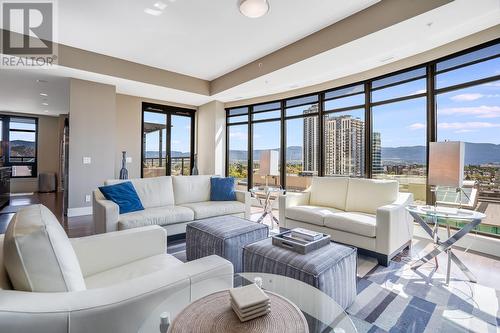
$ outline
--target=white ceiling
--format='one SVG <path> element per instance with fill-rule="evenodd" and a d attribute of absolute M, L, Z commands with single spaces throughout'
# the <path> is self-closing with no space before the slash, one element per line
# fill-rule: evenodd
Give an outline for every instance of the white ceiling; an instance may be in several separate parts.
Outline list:
<path fill-rule="evenodd" d="M 448 4 L 390 27 L 292 65 L 229 89 L 212 97 L 223 102 L 233 101 L 278 93 L 325 82 L 369 70 L 429 50 L 491 27 L 500 24 L 500 0 L 456 0 Z"/>
<path fill-rule="evenodd" d="M 48 71 L 43 71 L 27 69 L 23 70 L 5 69 L 0 69 L 0 111 L 17 112 L 21 113 L 40 114 L 52 116 L 68 113 L 69 107 L 69 79 L 66 77 L 60 77 L 54 76 Z M 48 82 L 37 82 L 37 80 L 43 80 Z M 40 93 L 48 95 L 41 97 Z M 48 104 L 43 106 L 42 102 Z"/>
<path fill-rule="evenodd" d="M 58 5 L 58 38 L 61 43 L 79 48 L 209 80 L 213 79 L 242 66 L 370 6 L 380 0 L 351 0 L 347 1 L 303 0 L 270 0 L 270 12 L 262 18 L 252 19 L 242 16 L 237 7 L 238 0 L 160 0 L 167 6 L 158 17 L 144 13 L 145 8 L 157 10 L 153 5 L 159 0 L 59 0 Z"/>

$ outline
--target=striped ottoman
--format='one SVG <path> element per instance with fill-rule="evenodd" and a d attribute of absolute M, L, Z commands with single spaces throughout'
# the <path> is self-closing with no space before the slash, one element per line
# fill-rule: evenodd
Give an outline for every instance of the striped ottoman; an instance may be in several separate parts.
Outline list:
<path fill-rule="evenodd" d="M 357 249 L 332 242 L 328 245 L 304 255 L 279 247 L 272 245 L 272 239 L 268 238 L 245 246 L 243 252 L 243 272 L 260 272 L 281 275 L 299 280 L 315 287 L 331 297 L 344 309 L 352 304 L 356 296 L 356 279 Z"/>
<path fill-rule="evenodd" d="M 242 252 L 245 245 L 264 239 L 268 237 L 268 226 L 250 221 L 234 216 L 227 215 L 211 218 L 196 221 L 188 224 L 186 230 L 186 256 L 188 261 L 215 254 L 220 256 L 228 260 L 233 264 L 235 273 L 242 271 Z"/>

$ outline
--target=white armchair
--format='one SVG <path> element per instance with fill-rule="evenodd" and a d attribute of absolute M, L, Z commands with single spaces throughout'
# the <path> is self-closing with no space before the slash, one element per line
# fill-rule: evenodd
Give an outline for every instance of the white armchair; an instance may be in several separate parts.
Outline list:
<path fill-rule="evenodd" d="M 65 292 L 34 292 L 13 290 L 4 266 L 3 249 L 4 237 L 0 235 L 0 324 L 2 332 L 39 332 L 43 333 L 76 332 L 137 332 L 145 320 L 161 304 L 174 316 L 193 300 L 214 292 L 232 287 L 233 281 L 233 268 L 230 262 L 217 256 L 210 256 L 187 263 L 183 263 L 171 255 L 166 254 L 166 231 L 158 226 L 145 227 L 68 240 L 76 255 L 85 283 L 85 290 Z"/>
<path fill-rule="evenodd" d="M 404 248 L 410 245 L 413 234 L 412 220 L 405 207 L 413 202 L 413 194 L 398 192 L 398 182 L 390 181 L 338 177 L 334 178 L 324 177 L 315 177 L 310 188 L 300 193 L 288 193 L 279 197 L 279 214 L 281 226 L 289 229 L 299 227 L 313 230 L 331 235 L 334 241 L 357 247 L 359 252 L 374 256 L 382 265 L 388 265 L 389 260 Z"/>

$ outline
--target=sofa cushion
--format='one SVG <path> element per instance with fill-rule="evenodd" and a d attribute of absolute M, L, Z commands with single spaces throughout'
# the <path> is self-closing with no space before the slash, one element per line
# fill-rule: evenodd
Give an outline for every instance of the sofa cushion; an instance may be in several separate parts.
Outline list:
<path fill-rule="evenodd" d="M 210 201 L 236 201 L 235 185 L 235 181 L 234 177 L 210 177 Z"/>
<path fill-rule="evenodd" d="M 290 219 L 309 223 L 321 226 L 325 225 L 324 224 L 324 218 L 327 216 L 332 215 L 340 211 L 334 208 L 318 206 L 308 206 L 297 206 L 291 207 L 286 209 L 285 216 Z"/>
<path fill-rule="evenodd" d="M 80 291 L 86 289 L 82 273 L 74 250 L 63 228 L 52 212 L 43 205 L 33 205 L 22 209 L 14 216 L 7 229 L 4 241 L 4 263 L 13 286 L 17 290 L 37 292 L 59 292 Z"/>
<path fill-rule="evenodd" d="M 127 181 L 131 181 L 139 197 L 144 208 L 158 207 L 163 206 L 174 205 L 174 194 L 173 190 L 172 177 L 168 176 L 160 176 L 162 177 L 142 178 L 127 180 L 107 180 L 104 185 L 111 185 Z"/>
<path fill-rule="evenodd" d="M 181 205 L 187 203 L 210 201 L 210 176 L 206 175 L 199 175 L 195 176 L 173 176 L 173 185 L 175 200 L 175 205 Z"/>
<path fill-rule="evenodd" d="M 145 210 L 140 200 L 134 187 L 130 181 L 121 183 L 112 185 L 108 185 L 99 187 L 99 189 L 104 196 L 107 200 L 111 200 L 119 206 L 119 213 L 122 214 L 136 211 Z"/>
<path fill-rule="evenodd" d="M 4 234 L 0 235 L 0 289 L 3 290 L 11 290 L 12 288 L 7 272 L 4 265 L 3 245 L 4 241 Z"/>
<path fill-rule="evenodd" d="M 245 211 L 245 205 L 238 201 L 207 201 L 203 202 L 200 202 L 183 204 L 182 206 L 194 210 L 194 218 L 197 220 L 217 216 L 244 213 Z"/>
<path fill-rule="evenodd" d="M 126 281 L 165 269 L 171 270 L 176 266 L 184 264 L 180 260 L 171 255 L 164 254 L 157 255 L 134 261 L 118 267 L 86 277 L 85 282 L 88 289 L 102 288 L 114 285 L 118 283 Z"/>
<path fill-rule="evenodd" d="M 398 196 L 399 186 L 397 181 L 388 180 L 360 179 L 353 178 L 349 179 L 349 184 L 347 194 L 346 211 L 355 212 L 362 212 L 370 214 L 376 214 L 376 210 L 380 207 L 395 202 Z"/>
<path fill-rule="evenodd" d="M 376 219 L 375 215 L 363 213 L 349 212 L 339 212 L 325 217 L 324 221 L 324 225 L 329 228 L 343 231 L 368 237 L 376 237 Z"/>
<path fill-rule="evenodd" d="M 314 177 L 310 189 L 310 205 L 330 207 L 342 210 L 345 210 L 348 184 L 348 178 L 344 177 Z"/>
<path fill-rule="evenodd" d="M 192 210 L 188 208 L 179 206 L 166 206 L 160 207 L 148 208 L 142 211 L 134 212 L 120 215 L 120 219 L 118 223 L 118 229 L 120 230 L 144 226 L 151 225 L 165 225 L 191 221 L 194 219 L 194 214 Z"/>

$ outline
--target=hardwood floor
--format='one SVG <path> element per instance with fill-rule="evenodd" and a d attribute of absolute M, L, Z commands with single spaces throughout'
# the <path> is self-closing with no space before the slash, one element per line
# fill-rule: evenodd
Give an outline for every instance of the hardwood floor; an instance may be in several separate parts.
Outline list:
<path fill-rule="evenodd" d="M 31 204 L 43 204 L 53 211 L 65 229 L 69 237 L 81 237 L 94 234 L 94 228 L 92 216 L 87 216 L 73 217 L 69 218 L 64 216 L 62 210 L 62 193 L 36 193 L 31 195 L 22 195 L 12 197 L 8 206 L 4 207 L 0 212 L 0 234 L 4 233 L 13 215 L 18 209 Z M 480 284 L 500 290 L 500 258 L 479 253 L 470 250 L 466 252 L 462 249 L 457 248 L 454 252 L 469 268 L 476 276 Z M 411 253 L 401 256 L 408 261 L 410 257 L 414 259 L 419 258 L 422 254 L 427 253 L 433 249 L 433 243 L 429 240 L 415 237 L 413 243 Z M 431 274 L 435 272 L 446 275 L 447 259 L 445 255 L 439 255 L 438 260 L 439 265 L 437 268 L 432 264 L 427 264 L 419 268 L 427 271 Z M 451 276 L 461 279 L 465 279 L 465 275 L 453 264 Z M 251 220 L 256 221 L 261 215 L 261 209 L 252 206 L 252 211 Z M 269 217 L 266 217 L 263 222 L 268 225 L 272 225 Z M 278 217 L 278 212 L 275 210 L 275 216 Z"/>

